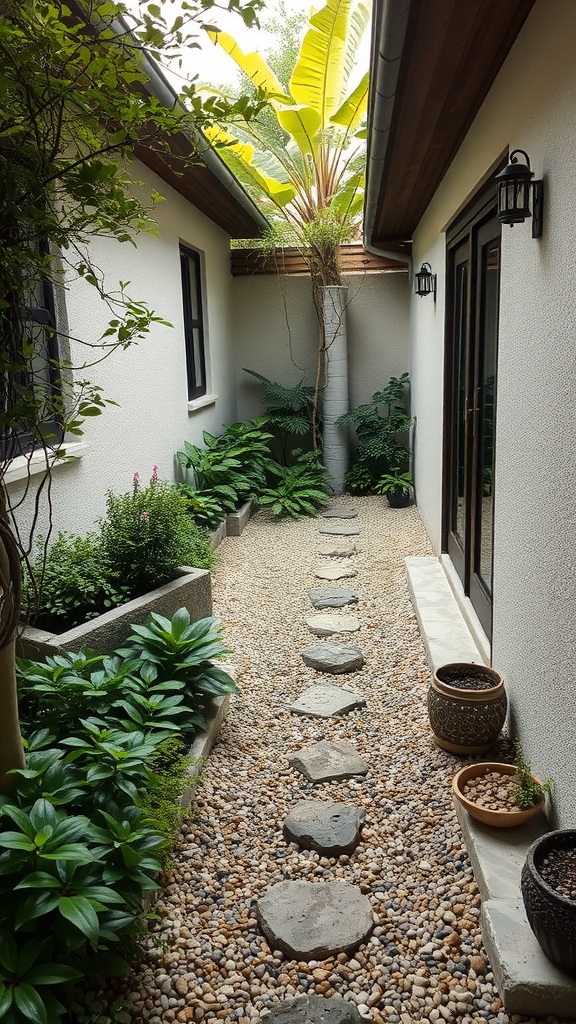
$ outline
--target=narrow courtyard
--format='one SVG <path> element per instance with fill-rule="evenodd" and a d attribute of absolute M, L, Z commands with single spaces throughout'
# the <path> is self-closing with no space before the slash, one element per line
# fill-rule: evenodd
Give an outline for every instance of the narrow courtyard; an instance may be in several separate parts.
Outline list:
<path fill-rule="evenodd" d="M 452 805 L 450 782 L 463 761 L 437 748 L 431 738 L 425 705 L 430 672 L 405 579 L 404 558 L 433 553 L 416 508 L 392 510 L 381 496 L 330 501 L 356 511 L 357 536 L 335 538 L 319 532 L 337 520 L 319 517 L 278 523 L 257 514 L 239 538 L 227 538 L 220 547 L 214 582 L 214 612 L 222 617 L 239 689 L 195 793 L 193 817 L 184 824 L 167 887 L 158 902 L 146 959 L 129 987 L 134 1019 L 152 1024 L 175 1021 L 223 1021 L 244 1024 L 264 1019 L 282 1003 L 297 995 L 340 996 L 354 1005 L 360 1018 L 379 1024 L 433 1024 L 437 1022 L 519 1024 L 537 1019 L 505 1014 L 483 946 L 479 926 L 479 896 Z M 375 925 L 369 939 L 354 951 L 310 962 L 291 960 L 268 943 L 255 916 L 255 903 L 265 890 L 284 880 L 347 881 L 370 901 Z M 300 848 L 284 836 L 283 823 L 298 800 L 340 801 L 366 813 L 359 844 L 352 853 L 330 856 Z M 327 675 L 303 664 L 301 650 L 322 640 L 312 633 L 306 621 L 325 613 L 358 619 L 359 629 L 328 638 L 359 647 L 365 662 L 359 670 L 343 675 Z M 313 785 L 289 760 L 296 752 L 320 740 L 349 742 L 369 766 L 368 774 Z M 341 717 L 321 718 L 292 713 L 290 708 L 310 686 L 320 683 L 338 684 L 367 702 Z M 351 590 L 353 602 L 340 608 L 314 609 L 309 591 L 333 587 Z M 320 553 L 328 542 L 340 540 L 356 549 L 344 558 Z M 318 577 L 328 565 L 350 574 L 332 582 Z"/>

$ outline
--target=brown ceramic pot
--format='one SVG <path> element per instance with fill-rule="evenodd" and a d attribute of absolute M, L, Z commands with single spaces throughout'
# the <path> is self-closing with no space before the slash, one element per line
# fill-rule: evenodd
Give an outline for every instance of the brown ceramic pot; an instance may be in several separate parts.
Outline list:
<path fill-rule="evenodd" d="M 493 762 L 485 762 L 466 766 L 459 771 L 453 779 L 452 786 L 454 794 L 462 805 L 472 817 L 484 823 L 495 827 L 506 828 L 520 825 L 534 816 L 543 808 L 545 800 L 544 796 L 532 807 L 527 809 L 514 811 L 503 811 L 491 810 L 474 803 L 463 794 L 463 786 L 472 779 L 490 772 L 498 772 L 504 775 L 514 775 L 516 771 L 515 765 Z M 535 783 L 540 781 L 532 776 Z"/>
<path fill-rule="evenodd" d="M 493 746 L 502 728 L 506 717 L 507 701 L 502 676 L 493 669 L 481 664 L 467 663 L 451 663 L 439 668 L 434 672 L 428 695 L 428 709 L 430 722 L 435 742 L 444 749 L 452 753 L 468 755 L 485 752 Z M 488 685 L 485 689 L 463 688 L 457 682 L 472 676 Z"/>

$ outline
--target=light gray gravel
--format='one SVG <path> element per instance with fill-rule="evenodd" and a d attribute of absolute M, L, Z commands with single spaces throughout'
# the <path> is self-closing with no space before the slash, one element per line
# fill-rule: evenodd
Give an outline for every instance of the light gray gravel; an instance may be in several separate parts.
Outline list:
<path fill-rule="evenodd" d="M 426 714 L 427 662 L 406 586 L 403 557 L 433 553 L 415 507 L 392 511 L 382 497 L 354 498 L 360 532 L 350 563 L 359 571 L 354 583 L 360 629 L 354 638 L 366 661 L 354 677 L 354 689 L 367 699 L 367 707 L 336 720 L 294 718 L 288 708 L 311 684 L 332 680 L 303 665 L 300 652 L 308 643 L 309 589 L 316 585 L 313 572 L 321 545 L 317 519 L 276 523 L 259 515 L 250 522 L 241 537 L 223 541 L 214 583 L 214 608 L 224 621 L 226 641 L 233 648 L 240 693 L 205 768 L 196 799 L 197 816 L 184 827 L 169 883 L 158 904 L 147 956 L 127 989 L 135 1020 L 155 1024 L 174 1021 L 223 1021 L 250 1024 L 285 997 L 305 992 L 328 996 L 336 992 L 357 1005 L 363 1017 L 377 1024 L 482 1024 L 535 1024 L 535 1018 L 507 1017 L 496 990 L 479 931 L 479 897 L 451 803 L 450 780 L 460 761 L 432 744 Z M 323 962 L 293 962 L 267 946 L 253 914 L 258 894 L 283 879 L 316 881 L 341 879 L 357 885 L 370 901 L 378 922 L 368 943 L 351 956 L 341 954 Z M 353 854 L 330 859 L 285 843 L 281 826 L 289 808 L 305 798 L 338 800 L 367 809 L 362 841 Z M 321 739 L 349 741 L 371 765 L 367 778 L 313 785 L 288 765 L 288 753 Z"/>

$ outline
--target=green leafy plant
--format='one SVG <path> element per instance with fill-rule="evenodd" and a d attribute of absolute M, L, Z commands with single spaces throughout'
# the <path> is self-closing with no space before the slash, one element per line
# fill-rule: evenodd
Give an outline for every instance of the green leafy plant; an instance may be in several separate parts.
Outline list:
<path fill-rule="evenodd" d="M 297 450 L 293 454 L 293 465 L 285 466 L 274 464 L 268 468 L 273 482 L 260 494 L 259 504 L 277 517 L 288 515 L 295 518 L 305 515 L 314 515 L 321 504 L 325 501 L 329 489 L 328 474 L 315 452 L 303 453 Z"/>
<path fill-rule="evenodd" d="M 210 531 L 215 530 L 225 518 L 226 511 L 222 503 L 212 493 L 205 491 L 199 491 L 191 485 L 186 483 L 177 483 L 177 490 L 185 498 L 187 514 L 200 526 Z"/>
<path fill-rule="evenodd" d="M 390 472 L 383 474 L 374 487 L 375 492 L 379 494 L 409 496 L 412 484 L 412 478 L 410 472 L 407 470 L 403 472 L 397 467 L 392 467 Z"/>
<path fill-rule="evenodd" d="M 202 568 L 211 568 L 214 558 L 207 535 L 192 522 L 186 511 L 186 501 L 173 485 L 159 480 L 155 466 L 148 486 L 141 485 L 138 473 L 134 473 L 132 491 L 118 495 L 108 492 L 106 515 L 100 522 L 100 533 L 103 559 L 108 571 L 116 578 L 122 579 L 133 597 L 167 581 L 179 565 L 192 565 Z"/>
<path fill-rule="evenodd" d="M 19 1024 L 31 1021 L 41 1024 L 50 1024 L 59 1019 L 65 1008 L 50 991 L 48 987 L 75 980 L 81 976 L 80 972 L 65 963 L 58 963 L 54 957 L 54 949 L 48 940 L 39 940 L 35 937 L 19 944 L 13 935 L 3 933 L 0 937 L 0 1018 L 8 1024 Z"/>
<path fill-rule="evenodd" d="M 161 744 L 156 750 L 151 767 L 160 782 L 144 796 L 142 807 L 148 824 L 162 834 L 164 841 L 157 854 L 162 861 L 164 871 L 169 864 L 169 852 L 175 841 L 183 821 L 190 816 L 191 811 L 180 804 L 180 798 L 187 788 L 196 784 L 201 780 L 199 775 L 190 776 L 189 769 L 195 761 L 186 754 L 181 739 L 177 737 L 172 737 Z"/>
<path fill-rule="evenodd" d="M 184 469 L 193 470 L 196 482 L 196 495 L 200 498 L 207 496 L 219 503 L 223 511 L 232 511 L 245 501 L 258 495 L 265 483 L 265 471 L 271 459 L 269 443 L 273 436 L 266 428 L 268 419 L 264 417 L 245 423 L 237 423 L 227 427 L 221 435 L 212 435 L 205 431 L 203 435 L 205 449 L 185 442 L 182 450 L 175 454 Z"/>
<path fill-rule="evenodd" d="M 245 372 L 249 373 L 259 381 L 263 389 L 266 408 L 266 416 L 271 429 L 277 433 L 279 461 L 284 465 L 289 460 L 288 446 L 292 436 L 308 437 L 312 444 L 315 394 L 315 387 L 299 382 L 291 387 L 287 387 L 277 382 L 272 381 L 261 374 L 245 368 Z M 320 415 L 318 417 L 317 430 L 321 429 Z"/>
<path fill-rule="evenodd" d="M 553 783 L 551 778 L 542 783 L 536 782 L 532 776 L 530 763 L 525 758 L 520 740 L 517 737 L 514 741 L 514 763 L 516 770 L 515 780 L 516 784 L 511 793 L 511 800 L 522 810 L 531 808 L 549 791 Z"/>
<path fill-rule="evenodd" d="M 60 631 L 63 623 L 71 627 L 87 620 L 127 600 L 130 589 L 104 566 L 102 549 L 98 536 L 93 533 L 82 536 L 61 532 L 46 551 L 44 539 L 39 537 L 37 541 L 37 556 L 31 564 L 25 567 L 24 580 L 23 606 L 28 609 L 28 615 L 38 627 Z"/>
<path fill-rule="evenodd" d="M 374 393 L 370 402 L 362 405 L 340 417 L 336 423 L 343 425 L 354 425 L 358 441 L 351 470 L 346 479 L 347 488 L 357 493 L 376 490 L 378 482 L 385 475 L 406 473 L 410 455 L 406 442 L 412 423 L 406 404 L 406 392 L 409 382 L 409 375 L 405 373 L 398 378 L 392 377 L 386 387 L 381 391 Z"/>

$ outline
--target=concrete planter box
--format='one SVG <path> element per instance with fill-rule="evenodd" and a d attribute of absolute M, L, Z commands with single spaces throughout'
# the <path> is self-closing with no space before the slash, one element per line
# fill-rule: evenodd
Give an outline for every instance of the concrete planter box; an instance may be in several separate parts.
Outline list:
<path fill-rule="evenodd" d="M 253 501 L 248 501 L 234 512 L 226 515 L 226 535 L 230 537 L 240 537 L 252 514 L 255 507 Z"/>
<path fill-rule="evenodd" d="M 152 610 L 169 618 L 181 607 L 187 608 L 193 621 L 210 616 L 212 612 L 211 573 L 207 570 L 181 566 L 176 572 L 176 578 L 163 586 L 61 634 L 56 634 L 26 626 L 20 638 L 18 653 L 28 658 L 36 658 L 55 653 L 59 650 L 78 650 L 83 647 L 87 647 L 100 654 L 111 653 L 125 642 L 130 633 L 131 624 L 144 624 Z"/>

